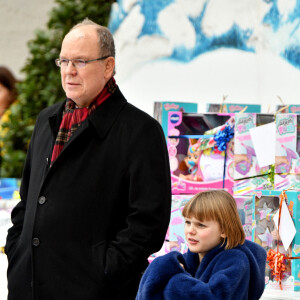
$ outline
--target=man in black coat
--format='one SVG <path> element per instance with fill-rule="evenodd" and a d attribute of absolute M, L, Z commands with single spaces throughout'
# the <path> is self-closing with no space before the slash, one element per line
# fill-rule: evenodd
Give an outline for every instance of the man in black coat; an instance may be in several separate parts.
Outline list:
<path fill-rule="evenodd" d="M 60 55 L 55 63 L 60 67 L 62 83 L 67 99 L 43 110 L 38 117 L 27 154 L 20 191 L 21 200 L 12 213 L 13 226 L 9 229 L 5 249 L 8 259 L 8 300 L 61 300 L 134 299 L 142 272 L 146 269 L 148 256 L 159 249 L 162 245 L 169 221 L 171 197 L 169 164 L 165 141 L 160 125 L 151 117 L 128 103 L 120 91 L 113 78 L 115 67 L 115 54 L 113 38 L 108 29 L 87 20 L 74 27 L 64 38 Z"/>

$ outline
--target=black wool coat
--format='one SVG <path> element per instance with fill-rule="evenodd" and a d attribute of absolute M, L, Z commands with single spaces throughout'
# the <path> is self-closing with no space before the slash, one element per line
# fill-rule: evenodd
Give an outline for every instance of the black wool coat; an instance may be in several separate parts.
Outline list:
<path fill-rule="evenodd" d="M 150 254 L 159 250 L 163 242 L 169 221 L 171 198 L 170 172 L 166 144 L 162 130 L 158 122 L 126 101 L 119 89 L 95 110 L 81 125 L 67 143 L 57 159 L 49 169 L 49 164 L 55 139 L 60 125 L 64 103 L 58 103 L 42 111 L 38 117 L 31 141 L 25 164 L 20 192 L 22 199 L 12 212 L 13 227 L 9 228 L 5 250 L 8 258 L 8 278 L 9 300 L 63 300 L 134 299 L 137 291 L 142 271 L 147 267 L 147 258 Z"/>

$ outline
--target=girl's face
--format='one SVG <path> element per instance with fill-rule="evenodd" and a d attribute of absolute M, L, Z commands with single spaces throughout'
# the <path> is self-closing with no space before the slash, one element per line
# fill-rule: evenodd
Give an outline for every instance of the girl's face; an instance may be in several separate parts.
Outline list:
<path fill-rule="evenodd" d="M 185 230 L 184 228 L 186 240 L 188 244 L 189 250 L 194 253 L 199 253 L 200 262 L 207 252 L 215 247 L 222 242 L 222 240 L 227 236 L 223 233 L 222 233 L 218 222 L 212 220 L 210 221 L 203 221 L 201 222 L 193 217 L 190 218 L 185 218 Z"/>

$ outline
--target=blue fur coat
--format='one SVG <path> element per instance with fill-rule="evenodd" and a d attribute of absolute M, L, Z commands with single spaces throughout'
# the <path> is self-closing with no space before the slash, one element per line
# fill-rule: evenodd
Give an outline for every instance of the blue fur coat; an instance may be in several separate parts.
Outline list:
<path fill-rule="evenodd" d="M 244 244 L 229 250 L 224 250 L 224 247 L 217 246 L 208 252 L 204 257 L 199 266 L 199 259 L 198 255 L 189 251 L 183 255 L 178 252 L 171 252 L 163 256 L 156 258 L 148 267 L 141 280 L 136 300 L 159 300 L 163 299 L 170 300 L 218 300 L 226 300 L 230 299 L 235 300 L 256 300 L 260 298 L 264 290 L 265 280 L 266 251 L 260 246 L 252 242 L 246 240 Z M 183 264 L 185 269 L 182 268 L 179 263 Z"/>

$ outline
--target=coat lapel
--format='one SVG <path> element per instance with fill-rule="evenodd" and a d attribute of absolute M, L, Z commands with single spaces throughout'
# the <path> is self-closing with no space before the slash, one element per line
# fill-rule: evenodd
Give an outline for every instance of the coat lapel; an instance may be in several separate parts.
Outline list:
<path fill-rule="evenodd" d="M 113 125 L 119 114 L 126 104 L 127 102 L 118 87 L 114 94 L 109 97 L 105 102 L 98 107 L 96 109 L 90 116 L 89 119 L 96 130 L 100 138 L 104 138 L 107 133 Z"/>
<path fill-rule="evenodd" d="M 64 108 L 65 102 L 65 100 L 62 105 L 58 107 L 58 108 L 49 118 L 49 123 L 51 130 L 52 133 L 54 138 L 56 138 L 59 128 L 62 118 L 62 113 Z"/>
<path fill-rule="evenodd" d="M 71 147 L 73 143 L 91 124 L 95 127 L 96 131 L 101 139 L 105 137 L 110 128 L 113 126 L 114 122 L 122 109 L 123 109 L 127 102 L 118 87 L 113 95 L 112 95 L 93 112 L 81 125 L 74 133 L 69 140 L 65 145 L 59 156 L 63 155 L 66 150 Z M 51 144 L 51 147 L 49 159 L 51 159 L 52 151 L 59 129 L 62 118 L 62 113 L 64 108 L 65 100 L 54 112 L 49 118 L 49 123 L 53 136 L 53 140 Z M 55 162 L 54 161 L 52 168 L 54 167 Z"/>

